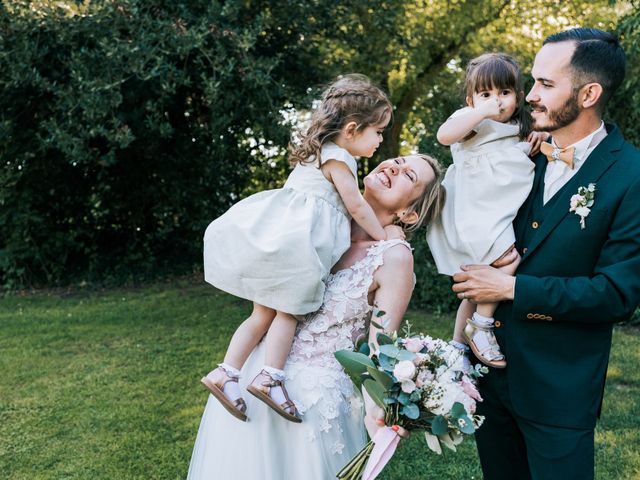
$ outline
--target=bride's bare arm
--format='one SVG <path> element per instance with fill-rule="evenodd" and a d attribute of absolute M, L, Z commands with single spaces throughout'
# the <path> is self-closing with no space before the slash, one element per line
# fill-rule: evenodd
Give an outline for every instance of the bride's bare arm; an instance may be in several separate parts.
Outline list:
<path fill-rule="evenodd" d="M 391 248 L 384 253 L 384 263 L 374 272 L 374 304 L 377 310 L 385 313 L 381 316 L 372 318 L 375 322 L 386 327 L 386 331 L 394 331 L 398 329 L 408 306 L 414 286 L 413 257 L 410 250 L 403 245 L 398 245 Z M 371 324 L 369 335 L 369 343 L 375 343 L 376 334 L 380 330 Z"/>

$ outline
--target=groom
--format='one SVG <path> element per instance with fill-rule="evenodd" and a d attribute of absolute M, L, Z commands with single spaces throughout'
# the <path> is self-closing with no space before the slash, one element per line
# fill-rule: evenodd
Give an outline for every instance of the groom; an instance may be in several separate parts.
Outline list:
<path fill-rule="evenodd" d="M 585 480 L 594 478 L 594 427 L 600 411 L 614 324 L 629 319 L 640 301 L 640 153 L 624 140 L 617 127 L 602 122 L 603 109 L 625 76 L 625 54 L 615 37 L 597 29 L 578 28 L 549 36 L 538 53 L 531 72 L 535 82 L 526 99 L 531 105 L 535 129 L 552 133 L 551 144 L 544 146 L 550 157 L 540 154 L 535 158 L 536 171 L 533 189 L 513 222 L 521 259 L 515 278 L 488 266 L 467 266 L 454 277 L 454 292 L 477 303 L 502 301 L 495 315 L 495 334 L 508 362 L 505 370 L 492 369 L 479 385 L 485 401 L 478 405 L 478 413 L 487 417 L 476 438 L 485 480 Z M 588 203 L 589 187 L 593 183 L 593 203 Z"/>

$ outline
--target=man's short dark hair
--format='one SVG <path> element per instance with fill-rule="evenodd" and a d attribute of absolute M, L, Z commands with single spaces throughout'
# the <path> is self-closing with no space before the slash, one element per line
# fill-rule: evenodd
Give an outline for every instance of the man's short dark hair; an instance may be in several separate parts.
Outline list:
<path fill-rule="evenodd" d="M 592 28 L 575 28 L 551 35 L 544 40 L 543 45 L 571 41 L 577 43 L 570 62 L 573 73 L 574 88 L 578 88 L 587 83 L 595 82 L 602 86 L 603 92 L 598 105 L 598 111 L 602 112 L 608 101 L 624 79 L 626 67 L 626 58 L 623 50 L 617 38 L 608 32 Z"/>

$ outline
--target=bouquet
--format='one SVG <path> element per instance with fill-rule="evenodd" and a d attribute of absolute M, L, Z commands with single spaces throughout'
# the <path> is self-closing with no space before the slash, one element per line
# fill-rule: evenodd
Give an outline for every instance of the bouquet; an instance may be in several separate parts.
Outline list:
<path fill-rule="evenodd" d="M 486 367 L 478 365 L 467 372 L 463 371 L 463 353 L 443 340 L 421 335 L 411 335 L 408 324 L 405 337 L 384 333 L 377 333 L 378 348 L 371 354 L 372 345 L 362 344 L 357 352 L 342 350 L 334 354 L 358 389 L 362 389 L 384 413 L 384 424 L 360 453 L 349 462 L 337 475 L 338 479 L 355 480 L 372 480 L 380 473 L 393 454 L 400 440 L 400 433 L 422 431 L 428 447 L 440 455 L 444 446 L 454 451 L 465 435 L 473 434 L 480 426 L 484 418 L 475 414 L 476 402 L 482 400 L 474 384 L 475 379 L 488 371 Z"/>

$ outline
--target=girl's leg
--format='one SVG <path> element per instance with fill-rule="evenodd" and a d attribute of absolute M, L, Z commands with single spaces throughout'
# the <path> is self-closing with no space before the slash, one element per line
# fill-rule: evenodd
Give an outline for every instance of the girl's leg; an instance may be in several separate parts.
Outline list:
<path fill-rule="evenodd" d="M 485 304 L 478 304 L 471 321 L 466 329 L 466 336 L 471 348 L 479 360 L 485 364 L 497 368 L 502 368 L 506 367 L 506 362 L 493 333 L 494 323 L 494 315 L 499 303 L 489 303 Z M 517 261 L 499 268 L 510 275 L 514 274 L 519 263 Z M 510 252 L 513 247 L 512 245 L 498 260 L 499 260 Z"/>
<path fill-rule="evenodd" d="M 295 406 L 289 398 L 284 386 L 285 374 L 283 369 L 291 348 L 297 325 L 297 321 L 294 316 L 284 312 L 278 311 L 267 333 L 266 339 L 265 366 L 248 387 L 248 391 L 268 405 L 282 416 L 291 421 L 300 422 Z"/>
<path fill-rule="evenodd" d="M 280 370 L 284 368 L 285 363 L 291 349 L 297 325 L 297 321 L 293 315 L 278 311 L 275 316 L 271 325 L 268 330 L 265 342 L 266 343 L 265 364 L 270 367 Z"/>
<path fill-rule="evenodd" d="M 254 303 L 253 312 L 238 328 L 232 337 L 223 362 L 218 367 L 207 374 L 201 381 L 231 414 L 242 420 L 246 420 L 245 412 L 246 406 L 241 396 L 238 384 L 241 369 L 249 355 L 267 331 L 276 314 L 275 310 Z"/>
<path fill-rule="evenodd" d="M 476 310 L 476 306 L 467 300 L 462 300 L 459 306 L 456 316 L 453 338 L 454 341 L 462 344 L 466 344 L 466 340 L 463 334 L 467 319 L 471 317 Z"/>
<path fill-rule="evenodd" d="M 471 370 L 471 364 L 469 358 L 469 348 L 463 332 L 468 320 L 474 313 L 476 306 L 467 300 L 462 300 L 457 311 L 453 335 L 453 339 L 450 343 L 463 352 L 463 369 L 466 373 Z"/>
<path fill-rule="evenodd" d="M 224 358 L 224 364 L 238 370 L 241 369 L 249 355 L 267 332 L 276 315 L 276 311 L 267 307 L 254 303 L 253 312 L 236 330 L 230 342 Z"/>

